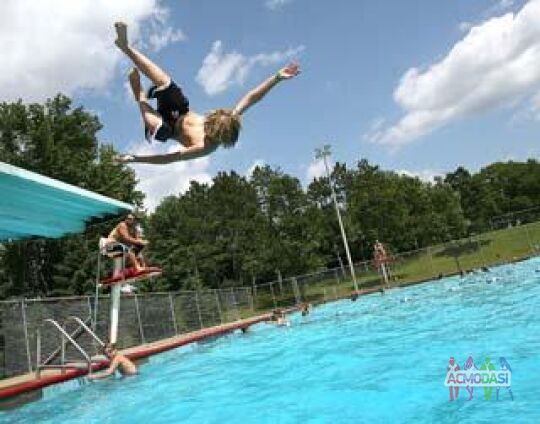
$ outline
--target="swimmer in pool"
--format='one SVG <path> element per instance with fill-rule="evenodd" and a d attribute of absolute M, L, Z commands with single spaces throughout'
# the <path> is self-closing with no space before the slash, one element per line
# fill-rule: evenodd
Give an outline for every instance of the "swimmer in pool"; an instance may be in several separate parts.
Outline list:
<path fill-rule="evenodd" d="M 105 378 L 114 374 L 117 369 L 122 376 L 128 376 L 137 374 L 138 372 L 136 365 L 129 359 L 125 356 L 119 353 L 115 346 L 111 343 L 107 343 L 103 348 L 104 355 L 109 359 L 109 367 L 104 371 L 100 373 L 92 374 L 87 377 L 90 380 L 100 379 Z"/>
<path fill-rule="evenodd" d="M 290 324 L 289 320 L 287 319 L 285 313 L 280 309 L 276 309 L 273 313 L 271 320 L 275 325 L 280 326 L 289 326 Z"/>
<path fill-rule="evenodd" d="M 312 307 L 312 305 L 308 303 L 304 303 L 301 307 L 301 314 L 302 316 L 306 316 L 310 314 Z"/>

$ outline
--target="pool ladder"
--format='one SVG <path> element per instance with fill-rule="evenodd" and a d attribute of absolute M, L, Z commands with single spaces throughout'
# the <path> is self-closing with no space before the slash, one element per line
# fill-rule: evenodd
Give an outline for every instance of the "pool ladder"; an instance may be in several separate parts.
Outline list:
<path fill-rule="evenodd" d="M 85 333 L 89 334 L 98 345 L 104 347 L 103 341 L 86 325 L 90 321 L 90 317 L 84 323 L 79 317 L 73 316 L 69 316 L 64 323 L 64 325 L 60 325 L 55 319 L 45 319 L 43 324 L 50 324 L 60 332 L 62 338 L 60 346 L 54 351 L 41 363 L 41 332 L 39 327 L 37 331 L 36 344 L 37 342 L 36 351 L 37 362 L 36 371 L 36 378 L 40 378 L 41 371 L 44 369 L 62 369 L 62 373 L 66 369 L 77 369 L 86 368 L 89 374 L 92 372 L 92 365 L 94 361 L 90 355 L 79 345 L 76 340 L 81 334 Z M 71 344 L 84 358 L 84 363 L 66 363 L 66 345 Z M 71 321 L 75 321 L 79 326 L 76 330 L 71 333 L 66 332 L 66 324 Z M 60 364 L 52 364 L 51 362 L 59 356 L 61 356 Z"/>

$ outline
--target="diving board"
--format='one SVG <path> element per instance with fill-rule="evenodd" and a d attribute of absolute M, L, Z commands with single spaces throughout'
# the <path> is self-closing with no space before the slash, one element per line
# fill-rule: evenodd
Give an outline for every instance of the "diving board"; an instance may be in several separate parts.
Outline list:
<path fill-rule="evenodd" d="M 24 239 L 36 237 L 57 238 L 73 233 L 79 233 L 84 231 L 86 224 L 94 219 L 99 219 L 109 216 L 116 216 L 134 210 L 132 205 L 26 170 L 5 163 L 0 161 L 0 241 Z"/>

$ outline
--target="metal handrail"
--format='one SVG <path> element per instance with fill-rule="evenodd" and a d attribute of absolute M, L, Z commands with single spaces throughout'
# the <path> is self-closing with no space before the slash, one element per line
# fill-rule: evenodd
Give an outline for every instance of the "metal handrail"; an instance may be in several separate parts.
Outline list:
<path fill-rule="evenodd" d="M 90 375 L 91 371 L 91 366 L 92 362 L 91 359 L 84 349 L 67 333 L 63 327 L 58 324 L 58 322 L 53 319 L 45 319 L 43 323 L 49 323 L 53 325 L 62 335 L 62 342 L 61 349 L 62 355 L 61 368 L 65 368 L 65 340 L 69 341 L 81 354 L 84 358 L 87 364 L 88 372 Z M 40 377 L 40 373 L 42 366 L 40 363 L 41 343 L 41 335 L 38 330 L 37 339 L 37 360 L 38 364 L 36 372 L 37 379 Z"/>
<path fill-rule="evenodd" d="M 69 320 L 72 320 L 79 324 L 97 343 L 102 347 L 104 347 L 105 343 L 87 326 L 85 322 L 82 321 L 79 317 L 72 315 L 67 318 L 64 323 L 64 327 Z"/>
<path fill-rule="evenodd" d="M 104 342 L 87 326 L 86 322 L 91 322 L 91 317 L 87 318 L 85 323 L 85 321 L 76 316 L 69 316 L 64 322 L 62 328 L 66 329 L 66 324 L 71 320 L 75 321 L 79 326 L 74 332 L 69 333 L 70 337 L 74 339 L 74 340 L 80 336 L 84 332 L 88 333 L 102 348 L 104 346 Z M 51 362 L 62 352 L 63 346 L 60 346 L 54 351 L 45 359 L 41 365 L 47 365 Z"/>
<path fill-rule="evenodd" d="M 50 354 L 42 363 L 42 365 L 47 365 L 51 362 L 60 354 L 62 350 L 62 346 L 60 346 Z M 70 333 L 69 334 L 71 338 L 75 339 L 79 337 L 82 333 L 83 332 L 83 328 L 79 326 L 76 330 Z M 63 327 L 64 329 L 65 327 L 65 323 Z"/>

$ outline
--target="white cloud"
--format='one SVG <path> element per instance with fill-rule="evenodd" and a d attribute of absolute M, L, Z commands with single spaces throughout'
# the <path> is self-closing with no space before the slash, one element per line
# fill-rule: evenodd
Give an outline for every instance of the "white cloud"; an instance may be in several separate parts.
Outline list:
<path fill-rule="evenodd" d="M 395 171 L 397 174 L 404 175 L 414 178 L 419 178 L 421 181 L 433 183 L 435 181 L 435 177 L 439 176 L 443 176 L 446 174 L 443 172 L 427 169 L 418 171 L 402 170 L 404 169 Z"/>
<path fill-rule="evenodd" d="M 322 177 L 326 175 L 325 172 L 325 168 L 324 161 L 321 159 L 317 159 L 308 166 L 306 173 L 306 179 L 308 183 L 309 184 L 313 179 Z"/>
<path fill-rule="evenodd" d="M 103 89 L 109 83 L 122 56 L 113 43 L 115 36 L 113 23 L 118 20 L 124 20 L 130 26 L 130 38 L 135 42 L 139 37 L 143 28 L 149 28 L 147 24 L 158 20 L 162 21 L 167 15 L 166 10 L 159 6 L 158 0 L 76 0 L 3 0 L 0 17 L 0 48 L 3 65 L 0 69 L 0 98 L 4 101 L 13 101 L 21 98 L 27 101 L 41 101 L 60 92 L 70 95 L 80 89 Z M 178 37 L 177 33 L 168 34 L 168 41 Z"/>
<path fill-rule="evenodd" d="M 412 68 L 405 73 L 394 93 L 394 100 L 405 111 L 405 115 L 394 125 L 384 127 L 369 136 L 372 141 L 396 148 L 457 120 L 481 114 L 505 105 L 517 105 L 519 101 L 540 89 L 540 0 L 531 0 L 517 13 L 509 13 L 500 17 L 492 18 L 481 24 L 473 27 L 451 50 L 443 59 L 424 70 Z"/>
<path fill-rule="evenodd" d="M 167 27 L 164 31 L 156 32 L 152 33 L 149 37 L 149 42 L 150 46 L 154 52 L 160 51 L 165 47 L 170 44 L 181 41 L 185 41 L 187 38 L 183 32 L 183 31 L 179 29 L 175 30 L 171 27 Z"/>
<path fill-rule="evenodd" d="M 267 8 L 268 8 L 272 10 L 276 10 L 282 7 L 286 4 L 290 3 L 293 0 L 266 0 L 265 4 Z"/>
<path fill-rule="evenodd" d="M 490 18 L 495 15 L 500 15 L 509 10 L 513 8 L 515 4 L 515 0 L 497 0 L 497 1 L 481 13 L 482 19 Z M 468 32 L 472 28 L 477 25 L 473 22 L 465 21 L 459 24 L 458 27 L 461 32 Z"/>
<path fill-rule="evenodd" d="M 262 53 L 251 56 L 247 56 L 235 51 L 228 53 L 224 53 L 221 40 L 218 40 L 213 43 L 211 50 L 205 58 L 202 65 L 197 74 L 196 80 L 203 88 L 208 95 L 216 95 L 226 90 L 233 85 L 243 85 L 251 70 L 256 66 L 268 66 L 279 63 L 292 58 L 301 52 L 305 48 L 301 46 L 289 49 L 283 52 L 277 51 L 270 53 Z"/>
<path fill-rule="evenodd" d="M 177 195 L 188 190 L 192 180 L 202 183 L 206 183 L 211 184 L 212 178 L 209 172 L 210 160 L 207 156 L 199 159 L 174 163 L 166 165 L 136 164 L 131 165 L 134 170 L 139 181 L 137 188 L 146 194 L 145 203 L 145 207 L 153 212 L 162 199 L 170 195 Z M 132 150 L 135 155 L 146 155 L 160 153 L 166 153 L 178 150 L 179 145 L 175 143 L 170 145 L 167 144 L 151 146 L 147 144 L 139 143 L 139 147 Z"/>
<path fill-rule="evenodd" d="M 255 169 L 256 168 L 265 166 L 265 161 L 261 159 L 257 159 L 251 164 L 245 173 L 246 178 L 250 178 L 252 175 Z"/>

